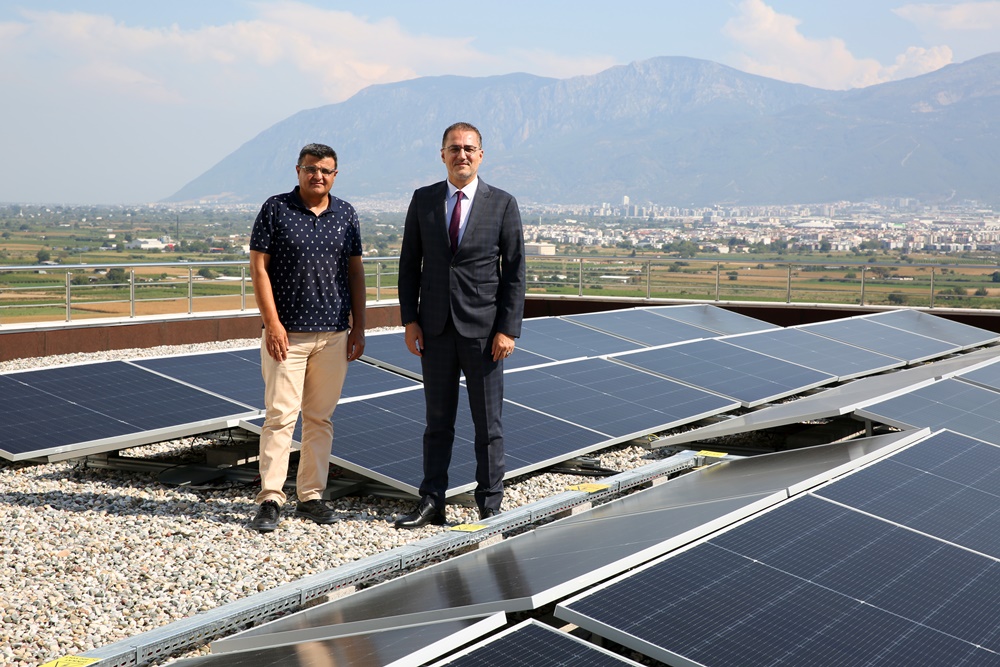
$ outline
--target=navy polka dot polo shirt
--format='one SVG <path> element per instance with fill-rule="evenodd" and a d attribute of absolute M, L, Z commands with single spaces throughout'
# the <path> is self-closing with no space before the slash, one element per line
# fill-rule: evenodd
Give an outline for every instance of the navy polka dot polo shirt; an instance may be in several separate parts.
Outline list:
<path fill-rule="evenodd" d="M 254 223 L 250 244 L 252 250 L 270 255 L 269 274 L 279 320 L 287 330 L 301 332 L 340 331 L 348 329 L 351 302 L 348 284 L 348 264 L 350 256 L 361 256 L 362 250 L 359 219 L 352 205 L 330 194 L 328 208 L 317 216 L 303 204 L 297 187 L 292 192 L 273 196 L 264 203 Z"/>

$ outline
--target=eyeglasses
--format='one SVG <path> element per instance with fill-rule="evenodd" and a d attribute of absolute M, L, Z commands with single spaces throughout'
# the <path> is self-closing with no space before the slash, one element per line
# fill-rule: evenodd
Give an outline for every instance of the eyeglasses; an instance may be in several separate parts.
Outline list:
<path fill-rule="evenodd" d="M 467 145 L 463 146 L 457 145 L 451 145 L 442 149 L 453 155 L 458 155 L 462 151 L 468 154 L 472 154 L 480 150 L 480 148 L 476 146 Z"/>
<path fill-rule="evenodd" d="M 335 169 L 329 169 L 318 167 L 314 165 L 310 165 L 308 166 L 299 166 L 300 169 L 308 174 L 308 175 L 313 176 L 320 172 L 324 176 L 328 176 L 335 175 L 338 171 Z"/>

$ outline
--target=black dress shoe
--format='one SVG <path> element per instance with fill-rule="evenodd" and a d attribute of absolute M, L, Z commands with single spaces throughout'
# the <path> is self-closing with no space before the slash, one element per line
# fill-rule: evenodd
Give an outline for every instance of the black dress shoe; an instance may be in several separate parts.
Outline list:
<path fill-rule="evenodd" d="M 423 497 L 416 511 L 397 520 L 394 524 L 396 528 L 418 528 L 428 524 L 439 525 L 443 525 L 447 522 L 443 512 L 438 511 L 433 502 L 429 497 Z"/>
<path fill-rule="evenodd" d="M 479 511 L 479 520 L 485 520 L 498 515 L 500 511 L 492 508 L 486 508 Z"/>
<path fill-rule="evenodd" d="M 274 531 L 278 524 L 280 516 L 280 507 L 276 501 L 267 500 L 261 504 L 255 516 L 252 520 L 250 526 L 252 529 L 262 533 L 268 533 Z"/>

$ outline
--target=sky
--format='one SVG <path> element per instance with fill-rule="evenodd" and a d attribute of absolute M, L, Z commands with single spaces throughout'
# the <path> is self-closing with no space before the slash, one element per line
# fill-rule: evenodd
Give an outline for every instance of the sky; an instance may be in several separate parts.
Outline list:
<path fill-rule="evenodd" d="M 1000 50 L 1000 1 L 780 0 L 507 0 L 503 3 L 455 3 L 436 0 L 355 0 L 329 3 L 306 0 L 173 0 L 164 3 L 129 0 L 0 0 L 0 203 L 142 204 L 168 197 L 262 131 L 301 110 L 341 102 L 369 85 L 447 74 L 477 77 L 518 72 L 561 78 L 593 74 L 613 66 L 660 56 L 685 56 L 718 62 L 751 73 L 827 89 L 849 89 L 910 77 Z"/>

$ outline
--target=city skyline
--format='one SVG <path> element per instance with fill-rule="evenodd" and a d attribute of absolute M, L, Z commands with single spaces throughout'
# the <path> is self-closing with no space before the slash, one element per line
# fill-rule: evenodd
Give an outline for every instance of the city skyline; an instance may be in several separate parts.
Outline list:
<path fill-rule="evenodd" d="M 917 75 L 990 52 L 1000 40 L 1000 2 L 913 3 L 877 1 L 818 2 L 803 6 L 790 0 L 691 3 L 646 1 L 618 4 L 509 2 L 501 13 L 490 7 L 464 7 L 461 16 L 448 20 L 449 6 L 439 2 L 338 3 L 336 10 L 309 2 L 180 2 L 156 6 L 111 0 L 88 3 L 85 12 L 66 0 L 43 0 L 0 7 L 0 78 L 5 88 L 3 158 L 0 162 L 0 202 L 119 203 L 151 202 L 167 196 L 267 128 L 300 110 L 342 101 L 369 85 L 437 75 L 486 76 L 520 71 L 559 78 L 596 73 L 609 67 L 664 54 L 713 60 L 751 73 L 828 89 L 848 89 Z"/>

